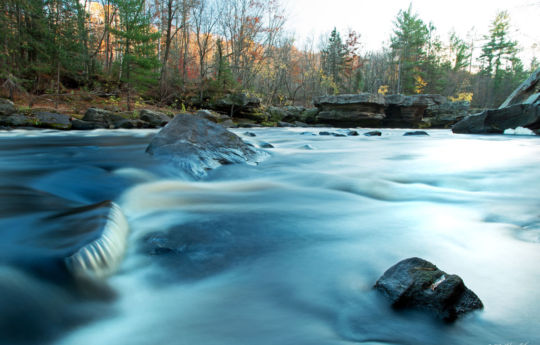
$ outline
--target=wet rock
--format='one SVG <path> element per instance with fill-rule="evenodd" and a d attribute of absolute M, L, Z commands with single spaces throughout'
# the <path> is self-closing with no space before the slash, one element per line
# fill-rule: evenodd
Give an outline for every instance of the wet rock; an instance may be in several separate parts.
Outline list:
<path fill-rule="evenodd" d="M 62 114 L 47 112 L 38 112 L 34 114 L 37 121 L 38 126 L 40 127 L 58 129 L 66 130 L 67 129 L 71 129 L 72 125 L 71 121 L 70 116 Z"/>
<path fill-rule="evenodd" d="M 379 291 L 390 300 L 394 308 L 413 308 L 427 311 L 446 321 L 452 321 L 466 313 L 483 308 L 483 304 L 476 294 L 467 288 L 461 278 L 456 275 L 450 275 L 437 268 L 434 264 L 419 258 L 408 258 L 389 268 L 375 284 L 375 289 Z"/>
<path fill-rule="evenodd" d="M 331 133 L 326 131 L 323 131 L 319 132 L 319 135 L 324 136 L 330 136 L 331 134 Z"/>
<path fill-rule="evenodd" d="M 266 142 L 262 142 L 260 145 L 261 148 L 270 149 L 270 148 L 274 148 L 275 147 L 271 144 Z"/>
<path fill-rule="evenodd" d="M 281 121 L 280 121 L 277 123 L 277 127 L 285 128 L 288 127 L 296 127 L 293 124 Z"/>
<path fill-rule="evenodd" d="M 327 96 L 320 97 L 315 99 L 314 104 L 319 110 L 316 118 L 318 123 L 327 123 L 337 127 L 381 127 L 386 116 L 384 112 L 385 103 L 384 96 L 377 94 L 362 93 L 362 94 Z"/>
<path fill-rule="evenodd" d="M 96 128 L 118 128 L 118 124 L 125 120 L 125 117 L 116 114 L 110 111 L 102 109 L 96 108 L 89 108 L 82 119 L 83 121 L 90 122 L 95 124 Z"/>
<path fill-rule="evenodd" d="M 251 137 L 256 137 L 256 134 L 252 132 L 244 132 L 244 135 Z"/>
<path fill-rule="evenodd" d="M 25 115 L 15 113 L 10 115 L 4 116 L 0 116 L 0 125 L 16 127 L 29 126 L 33 126 L 37 125 L 37 123 L 36 119 L 33 119 Z"/>
<path fill-rule="evenodd" d="M 307 124 L 299 121 L 294 121 L 293 123 L 295 127 L 311 127 Z"/>
<path fill-rule="evenodd" d="M 174 119 L 155 136 L 147 148 L 146 152 L 157 157 L 170 161 L 188 175 L 196 178 L 200 178 L 206 175 L 207 171 L 225 164 L 247 163 L 254 164 L 264 158 L 265 154 L 246 144 L 236 135 L 228 131 L 223 127 L 208 120 L 189 114 L 177 114 Z"/>
<path fill-rule="evenodd" d="M 146 122 L 150 124 L 150 126 L 155 127 L 162 127 L 166 125 L 171 120 L 170 117 L 163 113 L 155 111 L 144 109 L 142 111 L 141 109 L 139 116 L 141 120 Z"/>
<path fill-rule="evenodd" d="M 478 114 L 472 115 L 455 124 L 452 128 L 453 133 L 470 134 L 502 134 L 507 129 L 514 129 L 518 127 L 528 128 L 533 131 L 540 129 L 540 104 L 517 104 L 505 108 L 488 110 Z"/>
<path fill-rule="evenodd" d="M 379 131 L 372 131 L 364 133 L 364 136 L 369 136 L 367 137 L 376 136 L 380 136 L 383 134 Z"/>
<path fill-rule="evenodd" d="M 412 132 L 407 132 L 402 135 L 404 136 L 429 136 L 429 134 L 427 132 L 423 131 L 410 131 Z"/>
<path fill-rule="evenodd" d="M 359 133 L 357 131 L 353 130 L 347 132 L 347 136 L 359 136 Z"/>
<path fill-rule="evenodd" d="M 236 124 L 230 119 L 224 121 L 220 124 L 224 127 L 229 128 L 236 128 L 238 127 L 237 124 Z"/>
<path fill-rule="evenodd" d="M 518 127 L 527 128 L 536 133 L 540 132 L 540 69 L 538 69 L 508 97 L 498 109 L 494 109 L 486 110 L 480 113 L 468 116 L 454 125 L 451 130 L 455 133 L 470 134 L 502 134 L 507 129 L 514 129 Z"/>
<path fill-rule="evenodd" d="M 80 120 L 78 119 L 73 119 L 72 122 L 72 126 L 71 128 L 75 130 L 90 130 L 98 128 L 102 128 L 101 127 L 92 122 Z"/>
<path fill-rule="evenodd" d="M 210 110 L 204 109 L 197 111 L 196 115 L 206 119 L 215 123 L 222 123 L 222 125 L 225 121 L 229 121 L 232 122 L 232 121 L 229 116 L 221 114 L 218 113 Z"/>

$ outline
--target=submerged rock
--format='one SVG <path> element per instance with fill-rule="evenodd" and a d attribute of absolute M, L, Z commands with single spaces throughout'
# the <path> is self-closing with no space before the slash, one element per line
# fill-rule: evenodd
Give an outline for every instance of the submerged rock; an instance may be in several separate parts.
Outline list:
<path fill-rule="evenodd" d="M 383 134 L 379 131 L 372 131 L 364 133 L 364 136 L 370 136 L 368 137 L 375 136 L 380 136 Z"/>
<path fill-rule="evenodd" d="M 471 311 L 483 308 L 483 304 L 476 294 L 466 287 L 462 279 L 456 275 L 450 275 L 437 268 L 434 264 L 417 257 L 403 260 L 388 269 L 376 283 L 374 287 L 390 300 L 394 308 L 413 308 L 427 311 L 446 321 L 452 321 L 464 314 Z"/>
<path fill-rule="evenodd" d="M 429 136 L 429 134 L 427 132 L 423 131 L 412 131 L 402 134 L 405 136 Z"/>
<path fill-rule="evenodd" d="M 174 119 L 155 136 L 145 151 L 150 154 L 170 161 L 190 176 L 197 178 L 205 176 L 207 171 L 226 164 L 245 163 L 254 164 L 260 161 L 265 154 L 246 144 L 236 135 L 228 131 L 222 126 L 200 117 L 189 114 L 177 114 Z"/>

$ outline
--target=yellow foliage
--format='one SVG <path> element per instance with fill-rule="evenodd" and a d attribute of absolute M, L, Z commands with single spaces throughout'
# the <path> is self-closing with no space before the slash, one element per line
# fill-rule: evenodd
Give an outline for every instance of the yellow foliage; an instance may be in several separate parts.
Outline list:
<path fill-rule="evenodd" d="M 421 76 L 415 76 L 415 91 L 417 94 L 421 94 L 426 86 L 427 86 L 427 82 L 422 79 Z"/>
<path fill-rule="evenodd" d="M 386 95 L 387 94 L 389 90 L 389 86 L 387 85 L 381 85 L 378 90 L 378 93 L 384 95 Z"/>
<path fill-rule="evenodd" d="M 452 102 L 456 102 L 461 101 L 471 102 L 473 97 L 473 93 L 471 92 L 461 92 L 463 93 L 459 93 L 457 97 L 454 97 L 450 96 L 449 98 Z"/>

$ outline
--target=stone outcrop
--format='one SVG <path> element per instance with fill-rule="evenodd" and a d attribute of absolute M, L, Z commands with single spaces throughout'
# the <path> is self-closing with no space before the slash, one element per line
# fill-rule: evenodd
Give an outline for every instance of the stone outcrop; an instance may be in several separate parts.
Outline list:
<path fill-rule="evenodd" d="M 107 110 L 96 108 L 89 108 L 82 119 L 82 121 L 90 122 L 95 124 L 96 128 L 119 128 L 119 124 L 127 118 Z"/>
<path fill-rule="evenodd" d="M 470 103 L 466 101 L 458 101 L 454 102 L 447 102 L 428 106 L 424 114 L 423 122 L 426 127 L 435 128 L 449 128 L 453 125 L 469 115 Z"/>
<path fill-rule="evenodd" d="M 171 119 L 170 117 L 163 113 L 151 110 L 145 109 L 144 109 L 140 111 L 139 116 L 140 120 L 147 122 L 151 127 L 162 127 L 166 125 Z"/>
<path fill-rule="evenodd" d="M 474 134 L 502 134 L 505 130 L 520 127 L 527 128 L 535 132 L 537 135 L 540 134 L 540 69 L 538 69 L 508 97 L 498 109 L 491 109 L 466 117 L 452 127 L 453 133 Z"/>
<path fill-rule="evenodd" d="M 466 313 L 483 308 L 483 304 L 476 294 L 466 287 L 462 279 L 456 275 L 450 275 L 437 268 L 434 264 L 419 258 L 408 258 L 389 268 L 375 284 L 375 289 L 379 291 L 390 300 L 393 307 L 397 309 L 404 308 L 410 308 L 428 311 L 434 314 L 439 318 L 448 321 L 452 321 Z"/>
<path fill-rule="evenodd" d="M 323 96 L 314 100 L 314 105 L 320 109 L 316 117 L 318 123 L 324 123 L 339 127 L 381 127 L 386 116 L 384 112 L 385 104 L 384 96 L 377 94 L 362 93 L 364 94 L 356 94 L 329 96 Z"/>
<path fill-rule="evenodd" d="M 366 94 L 326 96 L 315 99 L 314 103 L 319 112 L 314 117 L 317 121 L 306 123 L 323 123 L 340 127 L 375 127 L 408 128 L 428 127 L 445 128 L 450 126 L 468 114 L 469 102 L 449 102 L 446 97 L 439 95 L 424 94 L 407 96 L 403 95 L 391 95 L 383 96 L 379 94 Z M 289 121 L 286 116 L 283 121 Z"/>
<path fill-rule="evenodd" d="M 261 104 L 261 99 L 257 97 L 252 97 L 245 93 L 239 93 L 237 94 L 229 94 L 210 105 L 211 109 L 234 118 L 240 118 L 252 120 L 258 122 L 263 122 L 268 120 L 268 116 L 263 110 Z"/>
<path fill-rule="evenodd" d="M 502 104 L 499 109 L 505 108 L 517 104 L 540 104 L 540 67 L 524 82 L 517 88 L 513 92 Z"/>
<path fill-rule="evenodd" d="M 168 161 L 172 163 L 189 176 L 200 178 L 205 176 L 209 170 L 213 169 L 226 164 L 244 163 L 253 164 L 264 158 L 265 154 L 246 144 L 236 135 L 228 131 L 222 126 L 200 117 L 189 114 L 179 114 L 154 137 L 146 150 L 149 154 Z"/>
<path fill-rule="evenodd" d="M 421 94 L 408 96 L 402 95 L 391 95 L 385 96 L 385 111 L 386 117 L 384 122 L 384 126 L 394 128 L 405 128 L 418 127 L 422 121 L 425 113 L 428 108 L 432 108 L 448 102 L 445 96 L 438 95 Z"/>
<path fill-rule="evenodd" d="M 70 116 L 62 114 L 47 112 L 38 112 L 33 115 L 35 116 L 37 125 L 40 127 L 65 130 L 71 129 L 72 125 Z"/>

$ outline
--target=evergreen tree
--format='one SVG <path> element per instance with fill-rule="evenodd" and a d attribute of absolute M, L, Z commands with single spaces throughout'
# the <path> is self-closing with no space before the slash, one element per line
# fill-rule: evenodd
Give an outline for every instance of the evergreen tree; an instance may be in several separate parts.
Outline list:
<path fill-rule="evenodd" d="M 517 52 L 517 42 L 509 39 L 510 19 L 508 13 L 504 11 L 498 13 L 491 26 L 490 32 L 489 36 L 485 36 L 486 42 L 483 46 L 480 58 L 482 65 L 482 74 L 486 77 L 485 81 L 486 85 L 484 97 L 486 105 L 491 107 L 495 106 L 503 101 L 505 97 L 505 80 L 508 81 L 508 73 L 513 74 L 523 72 L 522 64 L 516 56 Z"/>
<path fill-rule="evenodd" d="M 126 101 L 128 110 L 131 110 L 131 93 L 132 89 L 136 89 L 143 90 L 155 84 L 158 79 L 156 68 L 159 66 L 159 61 L 156 56 L 157 44 L 156 40 L 160 37 L 160 32 L 152 32 L 152 28 L 150 24 L 150 17 L 146 14 L 144 6 L 145 0 L 114 0 L 113 4 L 117 7 L 120 20 L 119 28 L 111 29 L 113 34 L 117 36 L 122 44 L 123 52 L 121 67 L 121 80 L 124 84 L 127 92 L 127 97 Z"/>
<path fill-rule="evenodd" d="M 416 92 L 418 87 L 424 82 L 421 67 L 426 58 L 426 44 L 428 43 L 430 31 L 427 25 L 412 12 L 412 6 L 409 6 L 407 11 L 400 11 L 394 24 L 395 26 L 391 40 L 391 48 L 394 55 L 397 59 L 398 71 L 397 93 L 403 93 L 408 94 Z"/>
<path fill-rule="evenodd" d="M 346 45 L 343 43 L 339 33 L 335 27 L 329 37 L 325 47 L 321 50 L 321 62 L 323 74 L 333 82 L 337 86 L 338 90 L 341 88 L 344 82 L 344 71 L 348 62 L 347 56 L 348 54 Z"/>

